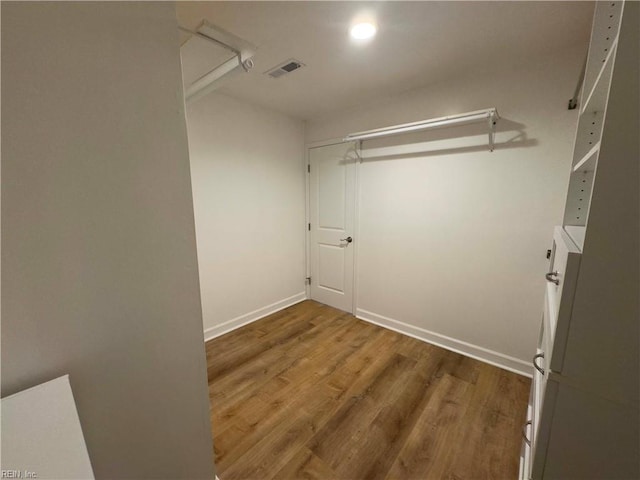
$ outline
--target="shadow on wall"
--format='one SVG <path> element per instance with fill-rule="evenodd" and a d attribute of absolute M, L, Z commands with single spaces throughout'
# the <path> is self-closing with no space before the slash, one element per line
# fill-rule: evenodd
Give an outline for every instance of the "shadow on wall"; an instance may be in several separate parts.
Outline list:
<path fill-rule="evenodd" d="M 363 141 L 361 153 L 361 161 L 381 161 L 414 158 L 418 153 L 421 157 L 480 152 L 489 152 L 488 127 L 485 123 L 478 123 L 462 126 L 448 127 L 435 130 L 396 135 L 384 138 Z M 524 124 L 501 118 L 496 125 L 494 145 L 495 151 L 517 148 L 535 147 L 539 144 L 538 139 L 528 139 Z"/>

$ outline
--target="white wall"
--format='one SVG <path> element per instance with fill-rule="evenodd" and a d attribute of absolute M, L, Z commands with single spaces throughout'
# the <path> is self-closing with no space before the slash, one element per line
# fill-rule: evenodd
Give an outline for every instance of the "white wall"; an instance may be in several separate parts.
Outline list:
<path fill-rule="evenodd" d="M 305 298 L 304 271 L 305 248 L 304 126 L 302 122 L 220 94 L 214 93 L 189 104 L 187 111 L 188 127 L 205 337 L 210 338 Z"/>
<path fill-rule="evenodd" d="M 173 4 L 138 2 L 18 3 L 2 2 L 2 397 L 68 373 L 96 478 L 159 478 L 212 479 L 214 472 L 186 128 L 182 90 L 177 26 Z M 3 427 L 2 442 L 12 442 Z"/>
<path fill-rule="evenodd" d="M 544 274 L 549 266 L 544 254 L 550 245 L 553 226 L 560 223 L 568 179 L 577 111 L 568 111 L 566 105 L 575 88 L 586 45 L 496 72 L 471 72 L 463 78 L 411 92 L 310 122 L 306 128 L 307 143 L 340 137 L 352 132 L 496 106 L 502 118 L 498 126 L 496 152 L 487 152 L 487 136 L 476 128 L 449 129 L 364 142 L 365 161 L 359 166 L 359 209 L 357 299 L 359 316 L 510 368 L 527 372 L 536 343 L 543 302 Z"/>

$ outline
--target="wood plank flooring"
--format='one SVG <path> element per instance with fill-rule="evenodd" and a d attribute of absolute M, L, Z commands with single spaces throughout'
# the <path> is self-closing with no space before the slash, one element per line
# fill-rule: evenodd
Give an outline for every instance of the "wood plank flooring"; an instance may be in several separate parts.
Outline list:
<path fill-rule="evenodd" d="M 356 319 L 351 315 L 313 301 L 306 301 L 206 343 L 211 414 L 217 471 L 221 480 L 248 479 L 350 479 L 513 479 L 517 477 L 522 424 L 524 423 L 530 383 L 529 379 Z"/>

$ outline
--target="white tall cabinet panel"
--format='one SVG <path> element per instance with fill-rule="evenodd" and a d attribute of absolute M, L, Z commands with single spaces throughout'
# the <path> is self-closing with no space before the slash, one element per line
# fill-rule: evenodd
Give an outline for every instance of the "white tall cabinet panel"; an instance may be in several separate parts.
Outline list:
<path fill-rule="evenodd" d="M 563 225 L 555 229 L 538 350 L 533 360 L 535 368 L 529 410 L 530 425 L 525 425 L 520 474 L 522 479 L 640 479 L 640 199 L 639 195 L 640 163 L 639 62 L 640 3 L 615 1 L 597 2 L 581 100 L 579 120 Z"/>

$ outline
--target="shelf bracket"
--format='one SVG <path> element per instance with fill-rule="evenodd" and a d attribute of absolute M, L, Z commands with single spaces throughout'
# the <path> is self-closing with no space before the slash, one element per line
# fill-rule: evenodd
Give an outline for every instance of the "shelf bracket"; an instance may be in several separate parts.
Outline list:
<path fill-rule="evenodd" d="M 585 75 L 587 62 L 588 58 L 588 54 L 585 58 L 581 72 L 579 76 L 577 84 L 572 98 L 568 102 L 568 110 L 572 110 L 577 108 L 578 104 L 578 100 L 581 93 Z"/>
<path fill-rule="evenodd" d="M 497 119 L 495 117 L 493 113 L 491 113 L 488 117 L 488 140 L 490 153 L 494 151 L 495 130 L 496 124 Z"/>

